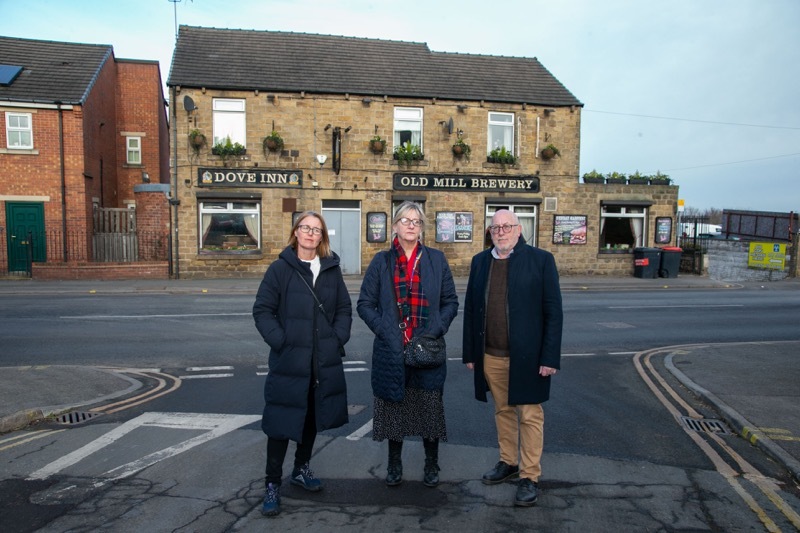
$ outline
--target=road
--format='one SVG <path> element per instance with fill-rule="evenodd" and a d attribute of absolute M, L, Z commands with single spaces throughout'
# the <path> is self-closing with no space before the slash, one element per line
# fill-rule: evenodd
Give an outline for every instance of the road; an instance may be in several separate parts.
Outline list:
<path fill-rule="evenodd" d="M 513 486 L 490 492 L 474 481 L 497 460 L 492 405 L 473 401 L 471 375 L 460 363 L 461 318 L 457 318 L 447 338 L 450 358 L 445 398 L 449 436 L 442 453 L 443 486 L 432 493 L 415 487 L 413 480 L 388 497 L 382 484 L 384 446 L 371 441 L 370 334 L 356 318 L 346 360 L 351 423 L 322 435 L 314 463 L 331 488 L 319 501 L 291 492 L 290 506 L 304 513 L 287 513 L 281 528 L 299 531 L 313 524 L 323 531 L 334 527 L 323 511 L 335 513 L 351 531 L 391 525 L 401 529 L 425 520 L 440 530 L 513 530 L 521 524 L 546 530 L 761 530 L 765 523 L 718 471 L 718 467 L 656 398 L 634 362 L 637 355 L 663 346 L 717 342 L 797 340 L 798 293 L 751 290 L 565 292 L 564 360 L 547 407 L 544 489 L 553 497 L 539 505 L 536 519 L 506 516 Z M 123 295 L 5 297 L 0 313 L 1 365 L 56 364 L 109 365 L 155 370 L 181 380 L 174 392 L 67 429 L 50 423 L 39 430 L 48 433 L 25 444 L 4 450 L 0 498 L 18 511 L 13 517 L 19 531 L 98 527 L 106 521 L 122 531 L 153 528 L 154 514 L 170 504 L 154 495 L 163 494 L 181 498 L 164 530 L 248 531 L 264 528 L 258 513 L 264 438 L 258 427 L 266 350 L 249 316 L 253 295 Z M 765 477 L 786 485 L 786 474 L 742 439 L 732 436 L 727 445 Z M 655 371 L 667 380 L 666 386 L 711 418 L 715 415 L 687 394 L 655 358 Z M 773 512 L 769 519 L 780 530 L 792 530 L 793 522 L 783 513 Z M 788 484 L 779 495 L 799 510 L 796 488 Z M 765 507 L 763 491 L 746 484 L 743 491 Z M 385 523 L 372 510 L 358 518 L 370 501 L 385 514 Z M 87 509 L 96 509 L 97 517 L 89 518 Z M 564 521 L 566 508 L 574 527 Z M 179 453 L 193 439 L 198 443 Z"/>

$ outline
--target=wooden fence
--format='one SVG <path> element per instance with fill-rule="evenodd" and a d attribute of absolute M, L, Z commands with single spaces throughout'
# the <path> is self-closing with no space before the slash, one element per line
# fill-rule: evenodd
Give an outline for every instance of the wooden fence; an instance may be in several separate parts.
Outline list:
<path fill-rule="evenodd" d="M 139 246 L 136 230 L 136 214 L 134 210 L 122 208 L 96 208 L 93 213 L 93 261 L 98 262 L 134 262 L 138 260 Z"/>

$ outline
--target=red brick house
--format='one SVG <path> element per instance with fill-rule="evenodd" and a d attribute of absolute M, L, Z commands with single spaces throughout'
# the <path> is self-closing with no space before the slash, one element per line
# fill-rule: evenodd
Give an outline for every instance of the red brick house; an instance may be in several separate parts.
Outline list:
<path fill-rule="evenodd" d="M 98 261 L 108 261 L 108 254 L 98 259 L 102 241 L 98 241 L 97 219 L 115 209 L 129 209 L 114 215 L 115 222 L 133 220 L 139 211 L 139 224 L 131 230 L 139 233 L 133 241 L 136 253 L 126 255 L 126 262 L 165 260 L 156 269 L 159 276 L 166 276 L 168 229 L 169 138 L 166 110 L 158 62 L 116 59 L 112 46 L 0 37 L 0 275 L 39 271 L 43 276 L 73 277 L 124 277 L 114 263 L 104 263 L 105 269 L 97 270 Z"/>

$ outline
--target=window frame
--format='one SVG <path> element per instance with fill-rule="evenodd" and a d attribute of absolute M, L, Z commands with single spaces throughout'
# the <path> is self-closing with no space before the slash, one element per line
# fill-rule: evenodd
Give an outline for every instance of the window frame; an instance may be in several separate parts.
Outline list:
<path fill-rule="evenodd" d="M 129 165 L 142 165 L 142 137 L 138 136 L 125 136 L 126 150 L 126 163 Z M 135 154 L 138 156 L 138 161 L 132 160 L 132 155 Z M 132 142 L 138 144 L 138 146 L 132 146 Z"/>
<path fill-rule="evenodd" d="M 634 248 L 641 247 L 647 242 L 649 211 L 649 205 L 631 205 L 623 202 L 619 203 L 607 202 L 600 205 L 600 212 L 598 238 L 598 247 L 600 253 L 632 253 Z M 635 229 L 631 228 L 633 239 L 633 243 L 614 243 L 615 248 L 611 248 L 612 244 L 606 242 L 606 221 L 612 219 L 618 219 L 641 220 L 640 235 L 636 236 Z M 609 209 L 619 209 L 619 212 L 609 212 Z"/>
<path fill-rule="evenodd" d="M 6 111 L 5 114 L 7 148 L 13 150 L 30 150 L 34 148 L 33 135 L 32 113 Z M 25 145 L 11 145 L 13 133 L 21 140 L 27 133 L 29 144 Z M 11 118 L 25 118 L 27 121 L 27 127 L 11 124 Z"/>
<path fill-rule="evenodd" d="M 421 153 L 424 153 L 423 139 L 424 127 L 424 108 L 418 107 L 395 107 L 393 113 L 393 149 L 402 145 L 401 131 L 411 131 L 411 136 L 409 142 L 413 145 L 419 146 Z M 398 122 L 403 122 L 411 124 L 418 124 L 418 131 L 416 132 L 419 143 L 414 143 L 415 134 L 415 130 L 402 130 L 398 129 Z M 408 116 L 403 116 L 404 113 Z M 418 115 L 417 117 L 412 115 Z"/>
<path fill-rule="evenodd" d="M 246 147 L 247 145 L 246 112 L 246 99 L 242 98 L 212 98 L 212 147 L 220 143 L 225 142 L 229 136 L 232 143 L 239 143 Z"/>
<path fill-rule="evenodd" d="M 489 111 L 487 119 L 487 154 L 491 153 L 493 149 L 498 149 L 504 146 L 511 155 L 516 155 L 515 138 L 515 113 L 509 112 Z M 495 141 L 493 128 L 509 128 L 510 132 L 502 135 L 504 141 L 499 144 Z M 502 116 L 509 117 L 511 121 L 496 119 Z M 505 138 L 510 139 L 510 146 L 505 146 Z"/>
<path fill-rule="evenodd" d="M 485 204 L 485 215 L 484 234 L 489 246 L 492 245 L 491 239 L 486 232 L 491 223 L 491 219 L 495 212 L 499 210 L 506 209 L 514 213 L 520 220 L 522 227 L 522 235 L 527 245 L 536 246 L 537 238 L 537 231 L 539 212 L 538 205 L 531 203 L 516 203 L 512 202 L 505 204 L 494 202 L 489 202 Z M 518 208 L 531 208 L 532 212 L 517 211 Z M 531 235 L 526 235 L 525 226 L 530 225 Z M 530 223 L 526 222 L 530 219 Z"/>
<path fill-rule="evenodd" d="M 262 223 L 261 200 L 222 198 L 204 198 L 198 200 L 198 254 L 225 254 L 236 255 L 261 253 L 263 244 L 261 227 Z M 240 246 L 252 246 L 252 248 L 240 249 L 225 249 L 221 245 L 205 243 L 213 222 L 213 215 L 244 215 L 242 216 L 254 215 L 256 220 L 252 228 L 247 227 L 246 219 L 241 220 L 245 223 L 245 233 L 234 234 L 248 237 L 256 242 L 253 244 L 244 244 Z M 208 226 L 204 227 L 204 215 L 210 215 Z M 227 204 L 223 207 L 212 207 L 212 204 Z M 235 204 L 244 204 L 249 207 L 236 207 Z M 253 236 L 250 231 L 255 232 Z"/>

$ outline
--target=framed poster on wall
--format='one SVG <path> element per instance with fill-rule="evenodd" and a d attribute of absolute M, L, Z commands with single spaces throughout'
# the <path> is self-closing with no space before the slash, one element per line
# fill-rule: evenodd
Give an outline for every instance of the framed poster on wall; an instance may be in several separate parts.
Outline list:
<path fill-rule="evenodd" d="M 367 233 L 366 237 L 368 243 L 383 243 L 387 241 L 387 213 L 383 212 L 367 212 Z"/>
<path fill-rule="evenodd" d="M 472 242 L 473 230 L 473 216 L 472 212 L 455 212 L 455 229 L 454 234 L 455 242 Z"/>
<path fill-rule="evenodd" d="M 672 218 L 668 217 L 657 217 L 656 221 L 655 244 L 668 244 L 671 242 L 672 226 Z"/>
<path fill-rule="evenodd" d="M 554 215 L 553 236 L 553 244 L 567 244 L 571 245 L 582 244 L 586 244 L 587 220 L 587 215 Z"/>

